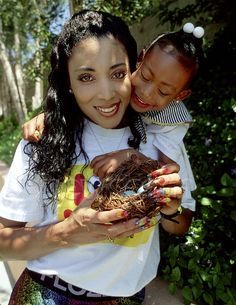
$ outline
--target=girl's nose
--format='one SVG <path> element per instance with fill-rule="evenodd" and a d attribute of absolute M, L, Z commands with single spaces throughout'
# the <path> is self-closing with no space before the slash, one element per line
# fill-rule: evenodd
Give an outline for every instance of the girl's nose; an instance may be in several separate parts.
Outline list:
<path fill-rule="evenodd" d="M 150 83 L 146 83 L 141 86 L 141 90 L 143 97 L 150 98 L 152 98 L 154 96 L 155 92 L 154 86 L 153 86 L 151 82 Z"/>

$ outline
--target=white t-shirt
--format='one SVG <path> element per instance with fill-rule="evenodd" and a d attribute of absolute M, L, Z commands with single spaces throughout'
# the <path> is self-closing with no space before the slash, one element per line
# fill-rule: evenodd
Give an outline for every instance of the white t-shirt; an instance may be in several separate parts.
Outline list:
<path fill-rule="evenodd" d="M 180 167 L 180 171 L 179 173 L 182 181 L 182 185 L 184 192 L 181 205 L 186 208 L 195 211 L 195 200 L 190 193 L 196 189 L 196 185 L 187 153 L 184 144 L 183 139 L 187 132 L 190 124 L 184 124 L 172 126 L 162 126 L 154 124 L 150 124 L 146 126 L 148 134 L 154 136 L 153 145 L 168 157 L 177 163 Z"/>
<path fill-rule="evenodd" d="M 137 234 L 132 238 L 115 239 L 114 244 L 105 240 L 101 242 L 79 246 L 72 248 L 59 250 L 50 254 L 28 262 L 28 268 L 36 272 L 47 274 L 57 274 L 62 280 L 87 290 L 110 296 L 128 296 L 133 295 L 149 283 L 156 275 L 160 257 L 158 225 Z M 92 168 L 88 167 L 81 173 L 81 169 L 84 164 L 84 160 L 81 156 L 73 167 L 70 177 L 61 186 L 56 212 L 49 207 L 42 206 L 43 186 L 39 178 L 35 179 L 35 183 L 31 183 L 25 188 L 26 171 L 28 164 L 28 159 L 23 150 L 26 142 L 22 140 L 17 148 L 14 159 L 0 197 L 0 216 L 17 221 L 29 222 L 38 227 L 61 220 L 68 215 L 93 188 L 98 178 L 93 176 Z M 102 128 L 92 123 L 86 123 L 83 138 L 83 144 L 90 160 L 92 160 L 95 156 L 116 150 L 128 148 L 127 141 L 131 134 L 129 128 L 111 130 Z M 157 154 L 156 149 L 153 144 L 155 138 L 151 133 L 146 144 L 141 144 L 140 152 L 156 160 Z"/>

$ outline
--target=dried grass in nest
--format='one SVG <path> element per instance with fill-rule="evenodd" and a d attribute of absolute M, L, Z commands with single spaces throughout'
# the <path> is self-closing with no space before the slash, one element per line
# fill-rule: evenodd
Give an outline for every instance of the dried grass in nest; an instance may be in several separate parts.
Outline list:
<path fill-rule="evenodd" d="M 145 216 L 152 217 L 156 215 L 160 210 L 161 206 L 149 196 L 150 192 L 145 190 L 141 193 L 137 193 L 138 189 L 149 181 L 147 175 L 160 167 L 158 161 L 148 159 L 148 160 L 136 162 L 130 159 L 121 164 L 116 171 L 108 175 L 103 181 L 98 191 L 98 195 L 91 207 L 100 211 L 106 211 L 114 209 L 121 208 L 128 212 L 128 219 L 135 218 L 141 218 Z M 125 195 L 127 191 L 135 192 L 135 194 Z"/>

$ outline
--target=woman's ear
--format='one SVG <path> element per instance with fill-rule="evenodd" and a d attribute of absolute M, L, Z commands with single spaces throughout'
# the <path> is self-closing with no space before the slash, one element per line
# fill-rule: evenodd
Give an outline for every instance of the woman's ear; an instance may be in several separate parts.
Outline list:
<path fill-rule="evenodd" d="M 136 68 L 138 68 L 142 62 L 144 58 L 145 53 L 145 49 L 143 48 L 139 54 L 137 60 Z"/>
<path fill-rule="evenodd" d="M 175 100 L 180 100 L 182 101 L 187 98 L 191 95 L 192 91 L 191 89 L 186 89 L 182 91 L 176 96 Z"/>

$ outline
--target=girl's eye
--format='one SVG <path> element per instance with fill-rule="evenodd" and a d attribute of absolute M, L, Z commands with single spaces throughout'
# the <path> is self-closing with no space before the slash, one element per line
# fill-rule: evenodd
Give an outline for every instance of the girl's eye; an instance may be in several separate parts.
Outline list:
<path fill-rule="evenodd" d="M 115 72 L 112 76 L 112 78 L 118 79 L 122 79 L 126 76 L 127 72 L 125 71 L 117 71 L 119 72 Z"/>
<path fill-rule="evenodd" d="M 141 77 L 144 79 L 142 80 L 149 81 L 149 78 L 143 74 L 143 73 L 142 69 L 140 72 L 141 73 Z"/>
<path fill-rule="evenodd" d="M 169 93 L 165 93 L 159 89 L 159 93 L 163 96 L 169 96 Z"/>
<path fill-rule="evenodd" d="M 90 74 L 83 74 L 79 76 L 78 79 L 83 82 L 89 82 L 93 80 L 94 79 L 92 75 Z"/>

